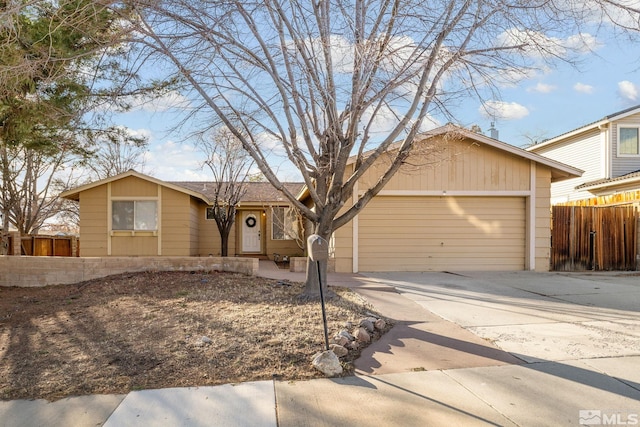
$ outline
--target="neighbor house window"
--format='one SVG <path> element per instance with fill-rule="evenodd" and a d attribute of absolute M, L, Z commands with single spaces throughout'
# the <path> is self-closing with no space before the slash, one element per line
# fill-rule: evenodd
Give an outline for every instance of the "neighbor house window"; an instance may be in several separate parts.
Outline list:
<path fill-rule="evenodd" d="M 295 234 L 296 215 L 294 209 L 285 207 L 272 207 L 272 240 L 291 240 L 295 239 L 296 232 Z"/>
<path fill-rule="evenodd" d="M 618 154 L 623 155 L 640 155 L 640 150 L 639 127 L 619 127 L 619 143 L 618 145 L 619 149 Z"/>
<path fill-rule="evenodd" d="M 157 201 L 112 201 L 112 230 L 129 230 L 152 231 L 157 230 Z"/>

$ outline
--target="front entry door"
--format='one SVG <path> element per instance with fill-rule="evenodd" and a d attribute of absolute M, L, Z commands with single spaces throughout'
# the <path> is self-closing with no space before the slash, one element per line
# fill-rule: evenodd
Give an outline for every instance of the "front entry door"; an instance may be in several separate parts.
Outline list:
<path fill-rule="evenodd" d="M 243 211 L 242 216 L 242 252 L 261 252 L 261 218 L 260 211 Z"/>

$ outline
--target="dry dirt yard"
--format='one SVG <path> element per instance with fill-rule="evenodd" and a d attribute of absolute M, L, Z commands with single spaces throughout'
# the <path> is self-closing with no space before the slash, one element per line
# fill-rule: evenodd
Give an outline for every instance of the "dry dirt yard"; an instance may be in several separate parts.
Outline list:
<path fill-rule="evenodd" d="M 275 280 L 230 273 L 155 272 L 118 275 L 71 285 L 52 286 L 41 288 L 0 288 L 0 400 L 41 398 L 52 400 L 74 395 L 126 393 L 132 390 L 172 387 L 201 386 L 277 378 L 283 380 L 309 379 L 323 376 L 310 363 L 312 356 L 325 348 L 320 301 L 304 301 L 299 298 L 303 288 L 299 283 L 284 284 Z M 326 303 L 330 338 L 349 321 L 356 323 L 374 311 L 361 297 L 347 289 L 331 288 L 337 295 Z M 342 360 L 346 376 L 353 373 L 352 363 L 360 354 L 361 349 L 350 351 Z"/>

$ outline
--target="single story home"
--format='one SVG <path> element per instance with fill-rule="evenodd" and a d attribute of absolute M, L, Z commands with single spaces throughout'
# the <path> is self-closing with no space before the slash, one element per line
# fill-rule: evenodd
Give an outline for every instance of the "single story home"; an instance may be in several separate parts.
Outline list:
<path fill-rule="evenodd" d="M 552 183 L 580 176 L 581 170 L 468 130 L 448 124 L 420 136 L 408 160 L 378 195 L 348 224 L 335 231 L 330 243 L 332 264 L 337 272 L 393 271 L 532 270 L 548 271 L 550 254 L 550 189 Z M 81 256 L 199 256 L 218 255 L 220 246 L 216 224 L 207 214 L 212 202 L 207 192 L 212 183 L 166 182 L 132 171 L 65 192 L 62 196 L 80 202 Z M 259 255 L 273 257 L 274 253 L 292 256 L 303 254 L 303 250 L 287 231 L 295 220 L 285 197 L 266 183 L 249 183 L 249 191 L 240 205 L 235 229 L 230 241 L 229 255 Z M 377 180 L 388 157 L 386 153 L 357 183 L 349 203 L 355 203 L 358 196 Z M 290 190 L 304 201 L 306 190 L 301 183 L 288 183 Z M 352 158 L 347 173 L 356 165 Z"/>
<path fill-rule="evenodd" d="M 219 233 L 212 213 L 214 182 L 167 182 L 132 170 L 64 192 L 60 196 L 80 203 L 80 226 L 81 256 L 88 257 L 119 256 L 219 256 L 221 247 Z M 273 259 L 274 254 L 291 256 L 302 255 L 301 242 L 296 241 L 290 231 L 294 226 L 295 219 L 291 214 L 290 204 L 284 195 L 266 182 L 248 182 L 246 193 L 239 204 L 235 226 L 229 237 L 229 256 L 268 256 Z M 296 195 L 304 186 L 300 183 L 286 183 L 287 188 Z"/>

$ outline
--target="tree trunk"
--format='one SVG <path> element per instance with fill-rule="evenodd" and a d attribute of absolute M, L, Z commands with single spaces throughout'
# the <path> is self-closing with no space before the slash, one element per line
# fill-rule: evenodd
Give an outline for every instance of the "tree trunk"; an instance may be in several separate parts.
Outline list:
<path fill-rule="evenodd" d="M 228 230 L 224 230 L 220 232 L 221 240 L 221 256 L 223 257 L 227 257 L 228 255 L 228 248 L 229 232 Z"/>

